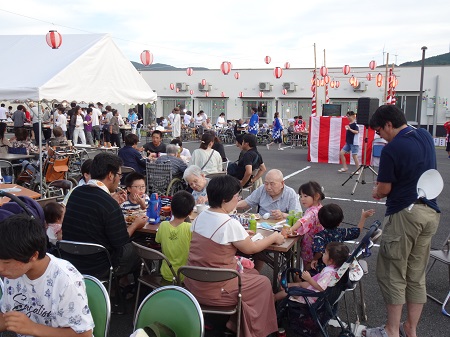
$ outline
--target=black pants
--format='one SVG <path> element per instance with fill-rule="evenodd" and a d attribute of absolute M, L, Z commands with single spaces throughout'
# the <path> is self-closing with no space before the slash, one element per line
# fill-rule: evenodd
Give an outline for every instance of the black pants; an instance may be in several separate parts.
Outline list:
<path fill-rule="evenodd" d="M 115 145 L 119 147 L 119 148 L 121 147 L 120 142 L 120 134 L 116 134 L 112 133 L 111 135 L 110 133 L 110 137 L 111 145 L 113 146 Z"/>
<path fill-rule="evenodd" d="M 32 124 L 35 140 L 36 145 L 39 146 L 39 141 L 41 134 L 41 132 L 39 128 L 39 123 L 33 123 L 33 126 Z"/>

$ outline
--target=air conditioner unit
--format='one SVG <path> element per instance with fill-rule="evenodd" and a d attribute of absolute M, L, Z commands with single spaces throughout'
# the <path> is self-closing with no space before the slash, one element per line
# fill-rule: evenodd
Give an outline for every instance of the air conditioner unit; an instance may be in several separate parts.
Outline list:
<path fill-rule="evenodd" d="M 356 87 L 353 87 L 354 92 L 365 92 L 367 89 L 367 84 L 365 82 L 361 81 L 361 83 L 360 81 Z"/>
<path fill-rule="evenodd" d="M 259 86 L 260 91 L 271 91 L 271 87 L 270 82 L 261 82 L 260 81 Z"/>
<path fill-rule="evenodd" d="M 186 91 L 188 90 L 187 85 L 185 82 L 177 82 L 176 84 L 176 88 L 180 91 Z"/>
<path fill-rule="evenodd" d="M 295 88 L 295 83 L 293 82 L 284 82 L 283 85 L 283 89 L 286 89 L 288 91 L 293 91 L 297 90 Z"/>
<path fill-rule="evenodd" d="M 210 85 L 207 83 L 204 85 L 201 83 L 198 84 L 198 89 L 201 91 L 207 92 L 205 91 L 210 91 Z"/>

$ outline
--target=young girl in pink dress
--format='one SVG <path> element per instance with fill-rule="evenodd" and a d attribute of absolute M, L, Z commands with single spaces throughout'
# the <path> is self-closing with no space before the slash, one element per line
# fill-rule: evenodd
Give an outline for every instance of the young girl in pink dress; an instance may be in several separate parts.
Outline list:
<path fill-rule="evenodd" d="M 305 270 L 309 270 L 313 257 L 313 253 L 312 249 L 313 239 L 316 234 L 324 229 L 320 223 L 318 217 L 318 212 L 322 206 L 321 202 L 325 197 L 320 186 L 317 182 L 311 181 L 300 186 L 299 191 L 300 199 L 303 209 L 306 209 L 302 218 L 297 221 L 290 229 L 291 233 L 296 233 L 303 236 L 301 252 L 301 256 Z"/>

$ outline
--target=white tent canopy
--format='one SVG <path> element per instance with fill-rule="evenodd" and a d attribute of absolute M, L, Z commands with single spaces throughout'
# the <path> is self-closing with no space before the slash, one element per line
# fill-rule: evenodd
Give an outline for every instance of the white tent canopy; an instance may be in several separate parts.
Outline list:
<path fill-rule="evenodd" d="M 51 49 L 47 44 L 44 35 L 12 35 L 0 36 L 0 101 L 60 101 L 95 102 L 100 101 L 104 103 L 128 104 L 149 103 L 156 100 L 156 95 L 127 58 L 123 54 L 107 34 L 76 34 L 78 35 L 62 35 L 62 44 L 59 49 Z"/>

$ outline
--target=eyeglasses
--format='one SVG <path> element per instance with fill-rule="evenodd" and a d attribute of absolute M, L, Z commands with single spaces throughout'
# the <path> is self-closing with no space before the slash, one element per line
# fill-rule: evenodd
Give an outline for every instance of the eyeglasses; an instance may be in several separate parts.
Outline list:
<path fill-rule="evenodd" d="M 376 134 L 379 135 L 380 135 L 380 130 L 384 128 L 385 127 L 381 127 L 376 130 L 375 131 Z"/>
<path fill-rule="evenodd" d="M 123 174 L 124 173 L 116 173 L 116 175 L 118 175 L 121 179 L 123 175 Z"/>
<path fill-rule="evenodd" d="M 140 189 L 141 190 L 145 190 L 146 186 L 130 186 L 133 188 Z"/>

